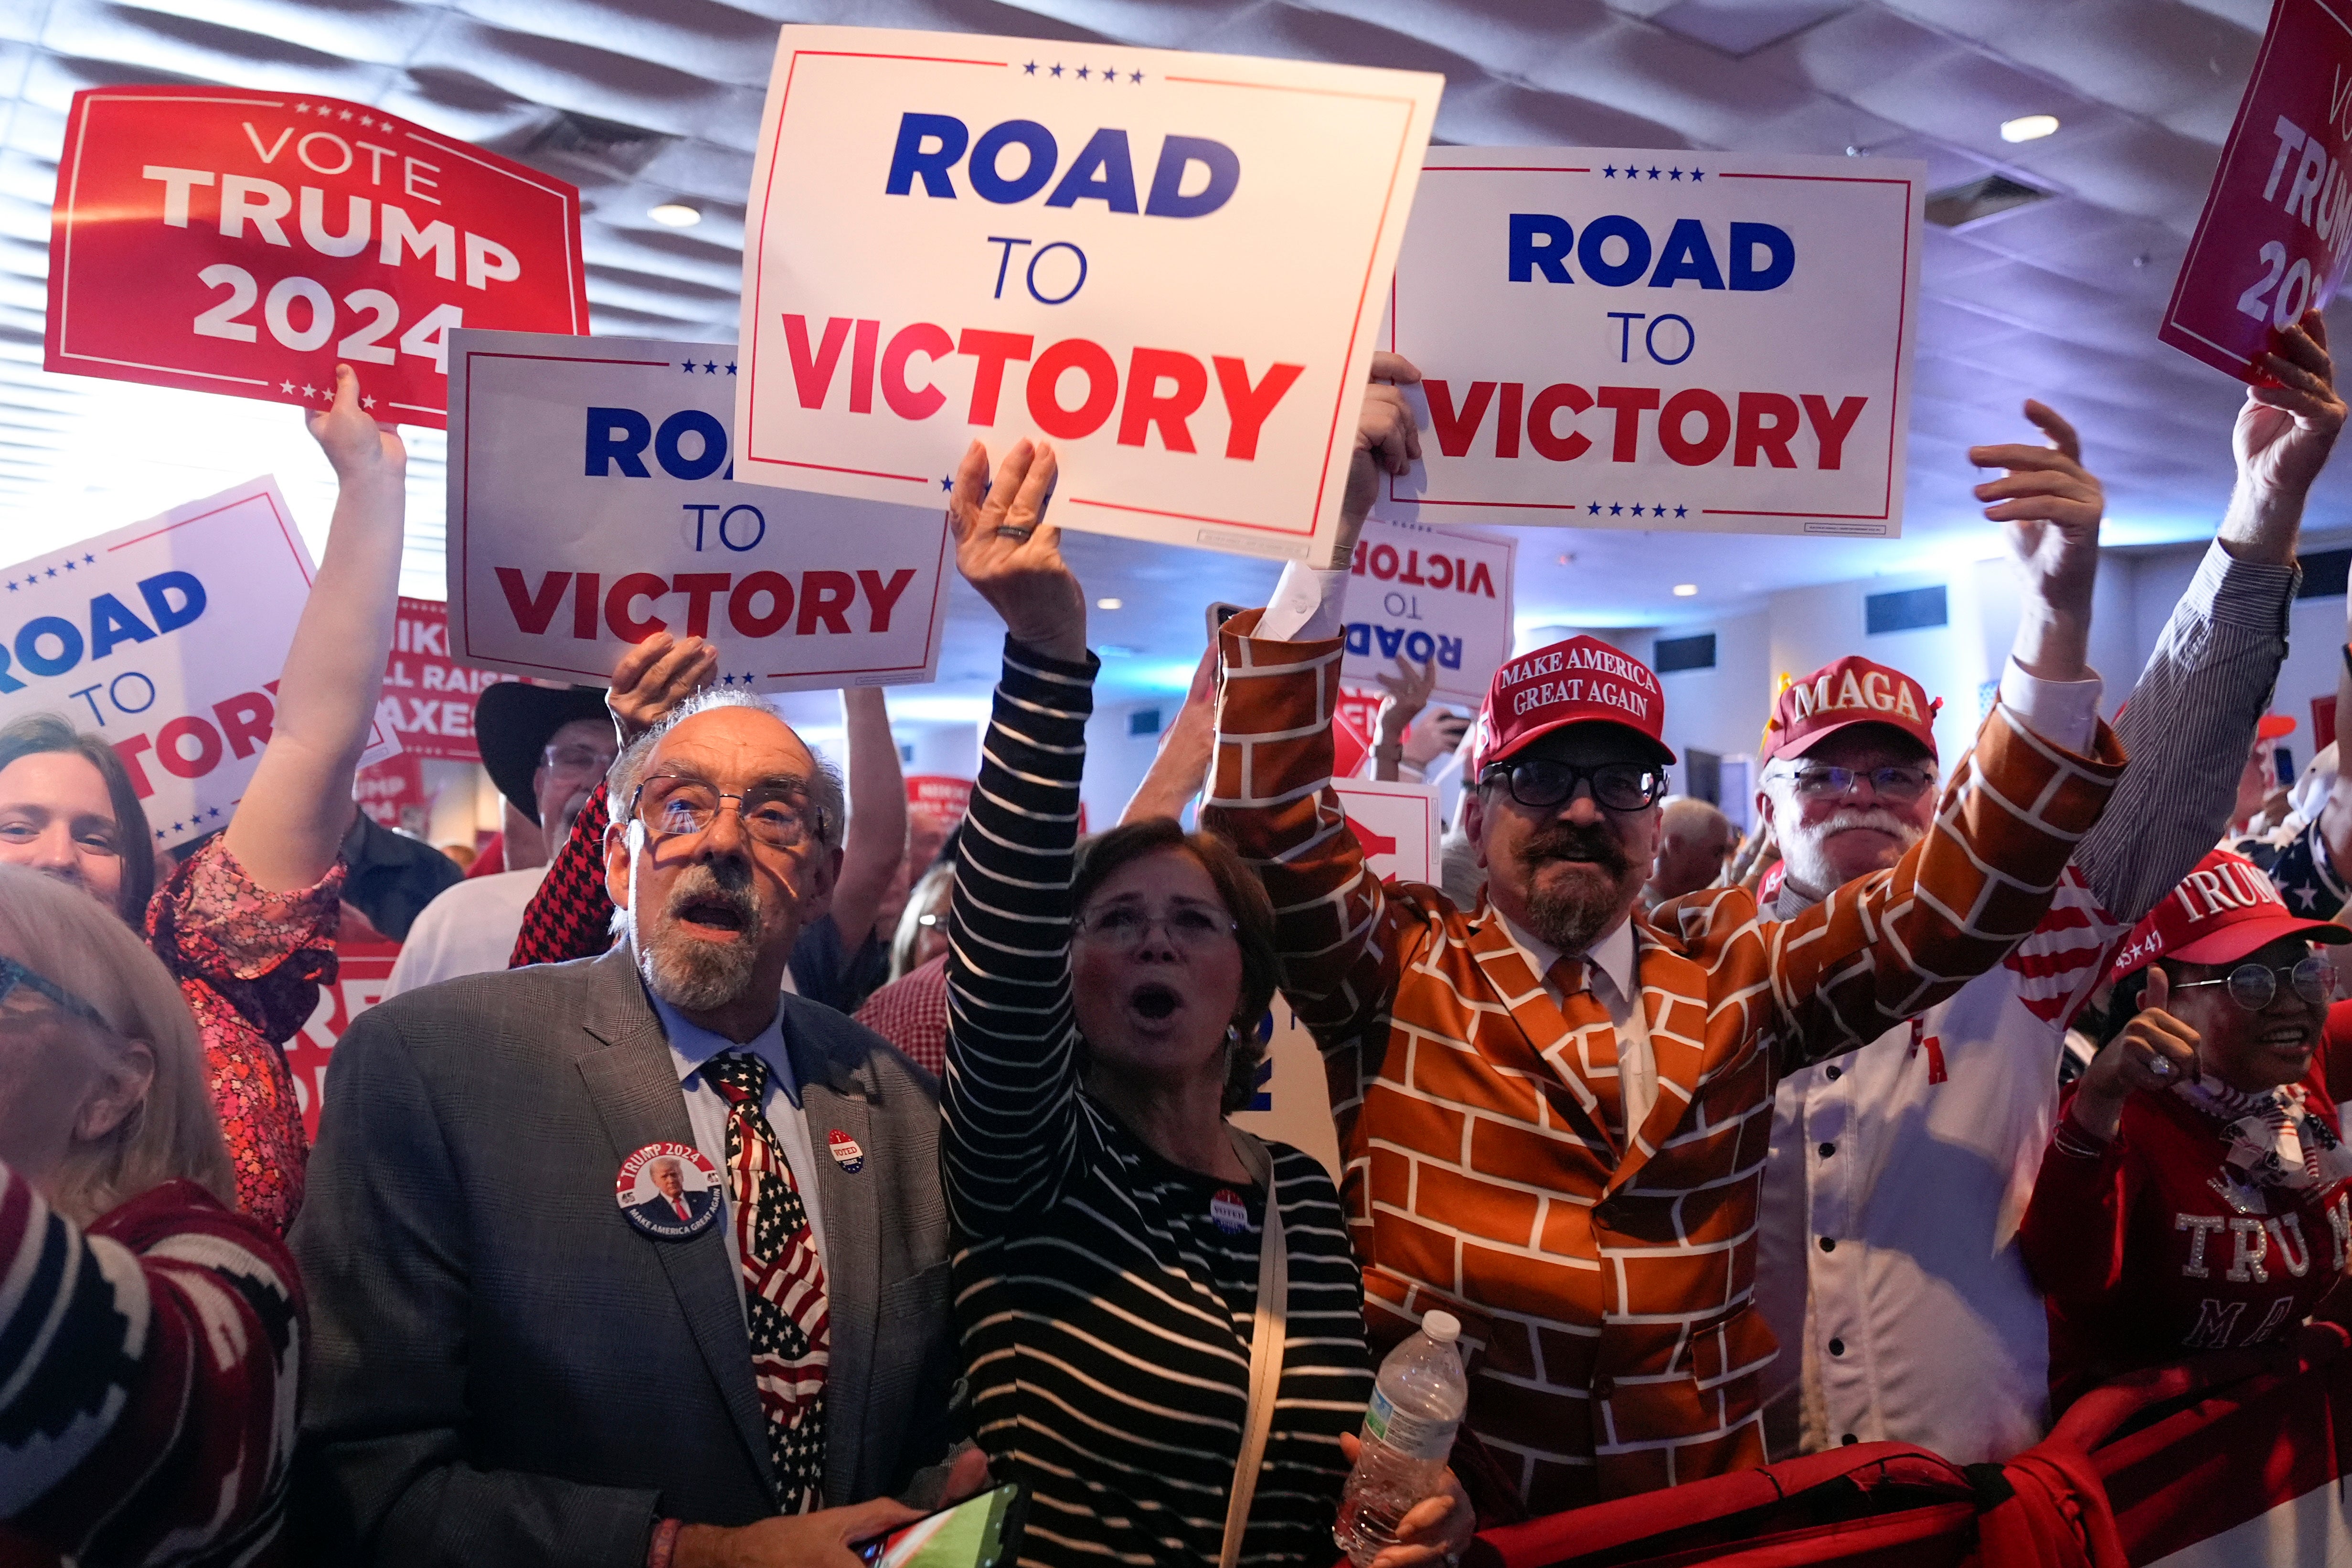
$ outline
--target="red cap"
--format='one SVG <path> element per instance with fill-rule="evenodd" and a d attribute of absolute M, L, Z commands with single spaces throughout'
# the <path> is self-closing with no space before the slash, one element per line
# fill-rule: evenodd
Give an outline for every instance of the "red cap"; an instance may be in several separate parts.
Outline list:
<path fill-rule="evenodd" d="M 1791 684 L 1780 693 L 1765 734 L 1762 761 L 1801 756 L 1825 737 L 1857 722 L 1893 726 L 1918 742 L 1932 759 L 1937 751 L 1932 725 L 1942 700 L 1928 698 L 1918 682 L 1902 672 L 1859 656 L 1847 656 Z"/>
<path fill-rule="evenodd" d="M 1674 763 L 1676 754 L 1662 742 L 1664 697 L 1654 673 L 1638 660 L 1594 638 L 1580 635 L 1507 661 L 1494 677 L 1480 717 L 1485 740 L 1473 773 L 1513 755 L 1537 738 L 1570 724 L 1607 722 L 1642 738 L 1661 763 Z"/>
<path fill-rule="evenodd" d="M 2226 850 L 2210 851 L 2194 870 L 2137 926 L 2112 964 L 2109 979 L 2119 979 L 2163 956 L 2204 965 L 2231 963 L 2273 942 L 2295 935 L 2324 943 L 2352 942 L 2352 928 L 2293 915 L 2265 874 L 2249 859 Z"/>
<path fill-rule="evenodd" d="M 2261 740 L 2276 740 L 2293 732 L 2297 728 L 2297 721 L 2293 716 L 2279 714 L 2265 714 L 2258 720 L 2257 735 Z"/>

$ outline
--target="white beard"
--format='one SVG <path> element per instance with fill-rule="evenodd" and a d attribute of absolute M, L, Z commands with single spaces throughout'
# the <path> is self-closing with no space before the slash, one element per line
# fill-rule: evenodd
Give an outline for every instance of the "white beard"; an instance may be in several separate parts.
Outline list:
<path fill-rule="evenodd" d="M 1789 879 L 1801 890 L 1824 898 L 1846 880 L 1833 868 L 1827 852 L 1828 839 L 1841 832 L 1862 827 L 1893 836 L 1906 852 L 1925 836 L 1921 828 L 1885 807 L 1875 806 L 1841 811 L 1815 826 L 1794 828 L 1780 843 Z M 1790 800 L 1782 804 L 1793 809 L 1798 804 Z"/>

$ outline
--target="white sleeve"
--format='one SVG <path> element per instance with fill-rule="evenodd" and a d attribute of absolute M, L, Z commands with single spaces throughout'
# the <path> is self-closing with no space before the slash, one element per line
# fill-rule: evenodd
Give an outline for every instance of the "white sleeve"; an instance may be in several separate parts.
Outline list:
<path fill-rule="evenodd" d="M 2000 700 L 2029 731 L 2046 742 L 2077 754 L 2085 752 L 2095 733 L 2098 704 L 2103 693 L 2103 680 L 2095 673 L 2082 681 L 2057 682 L 2032 677 L 2012 658 L 2007 661 L 2000 686 Z"/>
<path fill-rule="evenodd" d="M 1295 562 L 1286 564 L 1255 635 L 1270 640 L 1289 641 L 1322 640 L 1339 634 L 1349 571 L 1318 569 Z"/>

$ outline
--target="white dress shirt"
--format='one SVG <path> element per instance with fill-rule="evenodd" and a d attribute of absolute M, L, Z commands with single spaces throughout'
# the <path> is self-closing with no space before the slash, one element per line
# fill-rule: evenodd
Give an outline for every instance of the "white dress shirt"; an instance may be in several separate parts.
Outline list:
<path fill-rule="evenodd" d="M 1630 917 L 1595 942 L 1586 953 L 1588 984 L 1611 1018 L 1617 1036 L 1620 1092 L 1627 1131 L 1639 1130 L 1656 1100 L 1656 1071 L 1639 991 L 1636 940 Z M 1496 910 L 1505 931 L 1542 980 L 1556 1003 L 1566 998 L 1549 975 L 1551 966 L 1563 955 Z"/>
<path fill-rule="evenodd" d="M 382 994 L 385 999 L 423 986 L 466 975 L 506 970 L 521 927 L 526 909 L 548 870 L 541 866 L 458 881 L 430 900 L 414 921 Z"/>
<path fill-rule="evenodd" d="M 728 1051 L 747 1052 L 765 1061 L 771 1074 L 761 1108 L 777 1139 L 808 1215 L 822 1267 L 827 1256 L 813 1142 L 789 1054 L 782 1037 L 781 1013 L 755 1040 L 738 1043 L 699 1027 L 659 997 L 647 994 L 663 1026 L 674 1067 L 679 1079 L 695 1144 L 719 1174 L 720 1229 L 724 1232 L 740 1300 L 743 1290 L 741 1262 L 730 1217 L 724 1209 L 731 1194 L 727 1179 L 728 1102 L 714 1085 L 706 1081 L 700 1070 L 712 1058 Z"/>

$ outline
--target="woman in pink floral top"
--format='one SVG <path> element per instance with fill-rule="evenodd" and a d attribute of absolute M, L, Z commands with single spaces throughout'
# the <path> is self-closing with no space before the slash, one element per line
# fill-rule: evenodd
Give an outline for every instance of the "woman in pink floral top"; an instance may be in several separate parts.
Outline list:
<path fill-rule="evenodd" d="M 156 886 L 152 836 L 137 787 L 104 733 L 80 733 L 56 717 L 39 714 L 0 728 L 0 863 L 22 864 L 81 888 L 140 928 L 174 977 L 201 1026 L 210 1079 L 243 1210 L 282 1232 L 300 1205 L 307 1146 L 297 1094 L 281 1048 L 314 1010 L 320 984 L 332 982 L 343 877 L 339 847 L 353 816 L 352 778 L 369 733 L 394 628 L 404 509 L 404 448 L 395 431 L 363 412 L 354 373 L 340 365 L 331 408 L 305 416 L 340 480 L 331 533 L 275 694 L 271 737 L 229 824 Z"/>

